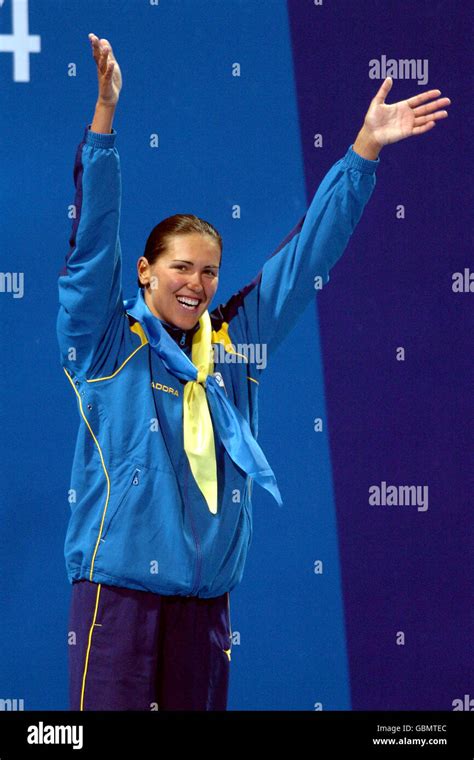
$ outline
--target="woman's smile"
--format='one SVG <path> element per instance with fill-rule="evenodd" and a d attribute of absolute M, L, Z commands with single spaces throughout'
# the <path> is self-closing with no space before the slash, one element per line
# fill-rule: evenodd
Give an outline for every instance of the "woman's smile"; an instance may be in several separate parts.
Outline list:
<path fill-rule="evenodd" d="M 196 313 L 198 310 L 202 299 L 195 298 L 186 296 L 178 295 L 176 297 L 180 305 L 187 311 L 191 313 Z"/>

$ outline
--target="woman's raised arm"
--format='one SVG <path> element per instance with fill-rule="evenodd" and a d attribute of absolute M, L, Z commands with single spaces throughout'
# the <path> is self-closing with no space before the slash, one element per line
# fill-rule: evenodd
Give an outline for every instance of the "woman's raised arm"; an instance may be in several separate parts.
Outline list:
<path fill-rule="evenodd" d="M 89 34 L 98 77 L 98 95 L 93 122 L 85 127 L 82 139 L 77 149 L 74 168 L 75 199 L 71 207 L 72 228 L 69 242 L 70 248 L 58 280 L 60 306 L 57 321 L 57 333 L 63 366 L 68 367 L 73 374 L 89 376 L 109 354 L 115 344 L 118 331 L 123 320 L 122 261 L 119 233 L 121 206 L 121 172 L 119 155 L 115 146 L 116 132 L 112 123 L 122 84 L 120 69 L 108 41 Z"/>

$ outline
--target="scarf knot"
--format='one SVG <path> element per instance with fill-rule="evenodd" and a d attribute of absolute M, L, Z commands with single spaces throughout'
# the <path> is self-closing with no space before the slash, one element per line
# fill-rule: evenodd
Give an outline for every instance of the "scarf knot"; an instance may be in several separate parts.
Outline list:
<path fill-rule="evenodd" d="M 168 371 L 176 377 L 187 381 L 183 393 L 183 439 L 184 447 L 193 476 L 212 514 L 217 514 L 218 485 L 214 437 L 216 433 L 233 462 L 251 478 L 272 494 L 278 505 L 282 507 L 282 500 L 274 474 L 247 421 L 229 398 L 224 388 L 215 378 L 212 341 L 227 343 L 219 332 L 212 331 L 210 316 L 207 310 L 200 317 L 198 330 L 194 333 L 192 343 L 192 360 L 184 353 L 162 325 L 161 320 L 150 311 L 144 297 L 143 290 L 139 288 L 136 297 L 123 301 L 125 311 L 141 323 L 151 348 L 159 357 Z"/>

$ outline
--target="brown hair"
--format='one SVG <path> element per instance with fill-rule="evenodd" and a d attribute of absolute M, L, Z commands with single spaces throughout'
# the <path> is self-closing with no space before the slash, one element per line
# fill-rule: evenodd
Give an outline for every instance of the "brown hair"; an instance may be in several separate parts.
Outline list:
<path fill-rule="evenodd" d="M 183 235 L 193 233 L 197 233 L 211 236 L 219 246 L 222 259 L 223 242 L 221 237 L 217 230 L 208 222 L 192 214 L 176 214 L 163 220 L 153 228 L 148 237 L 143 255 L 148 261 L 151 266 L 160 255 L 166 252 L 167 245 L 171 237 L 178 235 Z M 140 288 L 145 287 L 137 276 L 137 283 Z"/>

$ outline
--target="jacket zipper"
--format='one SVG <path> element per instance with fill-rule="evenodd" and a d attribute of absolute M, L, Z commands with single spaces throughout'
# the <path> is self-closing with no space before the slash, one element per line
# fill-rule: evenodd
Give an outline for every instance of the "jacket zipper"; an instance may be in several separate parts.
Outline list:
<path fill-rule="evenodd" d="M 138 486 L 140 481 L 139 477 L 140 469 L 136 468 L 134 471 L 132 478 L 114 512 L 109 523 L 106 528 L 104 535 L 107 534 L 112 520 L 117 514 L 120 508 L 127 496 L 132 486 Z"/>
<path fill-rule="evenodd" d="M 196 567 L 193 580 L 194 580 L 189 596 L 195 595 L 199 587 L 201 576 L 201 553 L 199 539 L 196 533 L 193 517 L 191 511 L 190 504 L 187 497 L 188 495 L 188 476 L 190 471 L 189 467 L 189 463 L 187 463 L 187 467 L 185 463 L 185 473 L 183 495 L 183 500 L 189 516 L 196 552 Z M 183 332 L 179 342 L 179 346 L 184 346 L 186 342 L 186 332 Z M 150 378 L 152 375 L 152 369 L 151 348 L 149 354 L 149 360 Z M 183 450 L 184 459 L 187 460 L 185 452 Z"/>
<path fill-rule="evenodd" d="M 192 529 L 196 550 L 196 567 L 193 584 L 189 596 L 192 596 L 196 594 L 198 590 L 201 578 L 200 579 L 201 571 L 201 554 L 199 544 L 199 540 L 196 534 L 193 517 L 191 511 L 189 501 L 187 500 L 188 490 L 188 481 L 189 469 L 186 465 L 184 485 L 185 501 Z"/>

